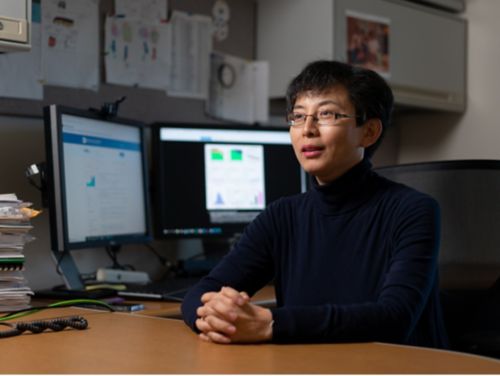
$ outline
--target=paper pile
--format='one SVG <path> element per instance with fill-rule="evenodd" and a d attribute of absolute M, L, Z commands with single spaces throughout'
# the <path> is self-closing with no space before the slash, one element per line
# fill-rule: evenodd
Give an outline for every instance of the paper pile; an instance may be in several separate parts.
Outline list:
<path fill-rule="evenodd" d="M 28 233 L 33 227 L 30 223 L 30 219 L 40 212 L 30 209 L 31 203 L 20 201 L 15 194 L 0 194 L 0 312 L 12 311 L 20 309 L 29 308 L 30 301 L 33 291 L 28 287 L 24 274 L 24 245 L 34 238 Z"/>

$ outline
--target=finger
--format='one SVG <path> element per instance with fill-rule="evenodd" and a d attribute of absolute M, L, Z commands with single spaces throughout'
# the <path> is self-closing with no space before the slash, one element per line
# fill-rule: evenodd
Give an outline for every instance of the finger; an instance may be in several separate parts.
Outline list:
<path fill-rule="evenodd" d="M 217 332 L 211 331 L 206 334 L 211 341 L 217 343 L 223 344 L 227 344 L 231 342 L 230 338 L 222 334 Z"/>
<path fill-rule="evenodd" d="M 229 301 L 214 301 L 206 310 L 212 310 L 214 314 L 205 315 L 208 316 L 215 316 L 225 320 L 233 322 L 237 319 L 237 315 L 236 311 L 237 307 L 233 302 Z"/>
<path fill-rule="evenodd" d="M 220 295 L 205 304 L 198 314 L 200 316 L 206 316 L 210 315 L 219 316 L 227 320 L 232 321 L 236 320 L 237 316 L 236 311 L 238 309 L 238 305 L 229 298 L 219 294 Z"/>
<path fill-rule="evenodd" d="M 201 318 L 200 318 L 195 321 L 195 325 L 197 329 L 204 333 L 206 333 L 212 330 L 214 330 L 213 329 L 208 322 Z"/>
<path fill-rule="evenodd" d="M 220 292 L 216 293 L 211 292 L 213 293 L 207 293 L 203 295 L 201 299 L 205 306 L 214 306 L 217 302 L 221 301 L 228 305 L 235 304 L 235 303 L 230 297 L 226 296 Z"/>
<path fill-rule="evenodd" d="M 236 298 L 239 294 L 239 292 L 235 289 L 231 287 L 227 286 L 225 286 L 220 289 L 220 293 L 230 298 Z"/>
<path fill-rule="evenodd" d="M 209 337 L 205 334 L 203 333 L 201 333 L 198 335 L 201 340 L 208 342 L 212 342 Z"/>
<path fill-rule="evenodd" d="M 206 305 L 204 305 L 199 307 L 198 307 L 196 311 L 198 317 L 204 317 L 210 315 L 215 315 L 218 313 L 215 311 L 210 307 Z"/>
<path fill-rule="evenodd" d="M 236 328 L 232 323 L 220 318 L 216 316 L 210 315 L 212 316 L 207 316 L 203 321 L 209 325 L 212 330 L 219 332 L 223 334 L 230 335 L 234 334 L 236 332 Z"/>
<path fill-rule="evenodd" d="M 204 318 L 210 316 L 214 316 L 226 321 L 233 322 L 237 319 L 238 316 L 236 312 L 227 307 L 223 307 L 216 310 L 206 306 L 202 306 L 197 308 L 196 313 L 199 318 Z"/>
<path fill-rule="evenodd" d="M 202 332 L 206 333 L 210 331 L 219 331 L 229 335 L 233 334 L 236 330 L 236 328 L 231 322 L 217 316 L 209 315 L 211 316 L 202 317 L 198 318 L 195 322 L 196 328 Z"/>
<path fill-rule="evenodd" d="M 223 287 L 220 292 L 222 295 L 226 297 L 231 299 L 236 305 L 241 306 L 247 302 L 248 300 L 249 299 L 245 298 L 249 296 L 245 293 L 246 297 L 241 295 L 242 294 L 238 291 L 230 287 Z"/>
<path fill-rule="evenodd" d="M 248 292 L 243 291 L 241 293 L 240 291 L 240 296 L 246 300 L 248 302 L 250 300 L 250 296 L 246 293 Z"/>
<path fill-rule="evenodd" d="M 209 301 L 215 297 L 216 297 L 218 293 L 216 292 L 207 292 L 202 295 L 201 300 L 204 304 L 205 303 Z"/>
<path fill-rule="evenodd" d="M 241 307 L 250 301 L 250 299 L 249 295 L 245 292 L 240 292 L 236 302 L 237 305 Z"/>

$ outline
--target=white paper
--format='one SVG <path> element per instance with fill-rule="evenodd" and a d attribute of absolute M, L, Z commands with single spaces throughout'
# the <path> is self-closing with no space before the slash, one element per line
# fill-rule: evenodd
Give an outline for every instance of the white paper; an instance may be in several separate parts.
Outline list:
<path fill-rule="evenodd" d="M 105 54 L 106 82 L 116 84 L 154 88 L 166 90 L 169 82 L 170 58 L 170 39 L 171 25 L 120 18 L 111 17 L 106 19 L 105 28 Z"/>
<path fill-rule="evenodd" d="M 174 11 L 170 22 L 172 25 L 172 44 L 171 42 L 172 63 L 170 73 L 170 84 L 167 95 L 172 96 L 204 99 L 208 99 L 208 93 L 210 66 L 210 55 L 213 43 L 212 40 L 213 26 L 211 17 L 200 15 L 189 15 L 183 12 Z"/>
<path fill-rule="evenodd" d="M 44 78 L 47 84 L 96 90 L 98 89 L 99 79 L 99 25 L 98 0 L 42 0 L 42 65 Z"/>
<path fill-rule="evenodd" d="M 269 70 L 267 62 L 262 62 L 250 61 L 234 56 L 213 52 L 211 62 L 210 96 L 207 102 L 207 113 L 217 118 L 251 124 L 258 122 L 268 122 L 268 82 Z M 222 71 L 223 67 L 226 71 Z"/>
<path fill-rule="evenodd" d="M 167 18 L 168 0 L 115 0 L 115 15 L 122 16 L 128 18 L 136 18 L 151 22 L 152 21 L 165 21 Z"/>
<path fill-rule="evenodd" d="M 41 35 L 40 23 L 33 22 L 31 32 L 31 44 L 32 46 L 30 51 L 16 52 L 12 52 L 0 54 L 0 72 L 2 72 L 0 76 L 0 97 L 9 97 L 38 100 L 43 99 L 43 91 L 41 67 L 41 51 L 40 47 Z"/>
<path fill-rule="evenodd" d="M 267 123 L 269 120 L 269 63 L 266 61 L 253 61 L 249 69 L 253 70 L 252 77 L 253 75 L 254 91 L 253 90 L 254 97 L 254 121 L 260 123 Z"/>
<path fill-rule="evenodd" d="M 21 201 L 19 199 L 18 201 L 17 195 L 14 193 L 7 193 L 5 194 L 0 194 L 0 201 L 10 202 L 14 202 L 17 203 Z"/>

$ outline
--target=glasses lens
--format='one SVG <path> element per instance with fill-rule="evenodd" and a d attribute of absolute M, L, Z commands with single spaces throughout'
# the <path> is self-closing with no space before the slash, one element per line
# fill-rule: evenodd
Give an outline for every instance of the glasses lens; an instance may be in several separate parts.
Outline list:
<path fill-rule="evenodd" d="M 287 115 L 288 124 L 291 125 L 299 125 L 304 123 L 304 118 L 302 114 L 299 114 L 291 113 Z"/>

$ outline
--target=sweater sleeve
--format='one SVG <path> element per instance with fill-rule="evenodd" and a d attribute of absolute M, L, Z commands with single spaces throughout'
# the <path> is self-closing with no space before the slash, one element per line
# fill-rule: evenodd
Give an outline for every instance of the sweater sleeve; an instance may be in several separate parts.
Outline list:
<path fill-rule="evenodd" d="M 183 318 L 187 325 L 196 331 L 195 322 L 197 318 L 196 310 L 201 304 L 201 297 L 205 292 L 218 291 L 225 286 L 229 286 L 239 291 L 245 291 L 251 296 L 266 284 L 272 280 L 274 273 L 274 266 L 271 252 L 273 241 L 268 225 L 271 220 L 267 209 L 247 226 L 239 240 L 230 252 L 218 263 L 215 268 L 186 294 L 181 307 Z"/>
<path fill-rule="evenodd" d="M 439 208 L 437 202 L 428 196 L 418 194 L 418 198 L 402 203 L 396 211 L 392 234 L 386 234 L 391 237 L 393 250 L 390 256 L 389 268 L 376 301 L 345 305 L 339 304 L 330 304 L 311 306 L 286 306 L 272 309 L 274 322 L 273 329 L 273 338 L 274 342 L 333 341 L 380 341 L 406 343 L 412 334 L 427 303 L 432 289 L 436 282 L 439 235 Z"/>

